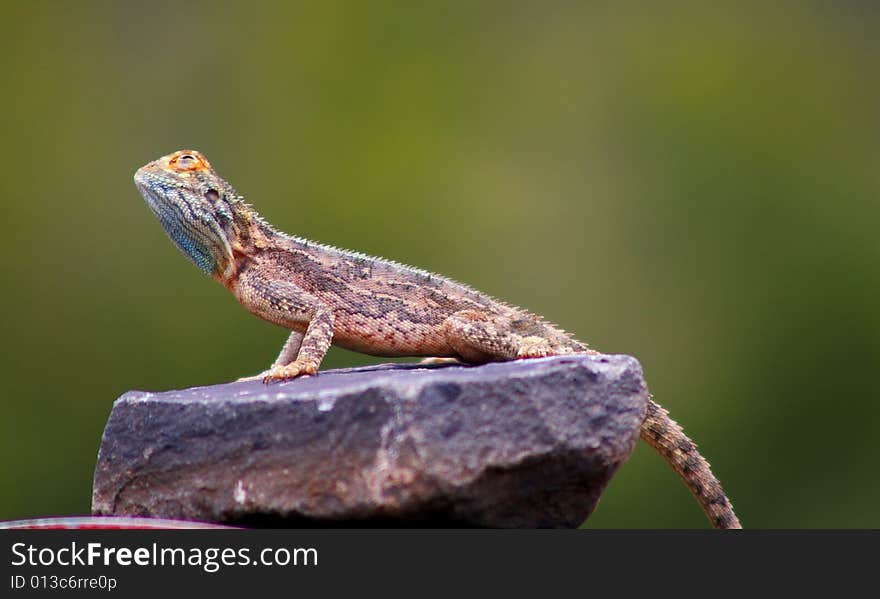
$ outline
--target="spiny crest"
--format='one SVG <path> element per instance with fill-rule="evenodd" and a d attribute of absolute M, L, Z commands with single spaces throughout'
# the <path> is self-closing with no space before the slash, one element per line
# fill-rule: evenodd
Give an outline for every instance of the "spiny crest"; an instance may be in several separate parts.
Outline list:
<path fill-rule="evenodd" d="M 470 286 L 450 278 L 423 269 L 382 257 L 373 256 L 359 252 L 342 248 L 279 232 L 273 229 L 274 233 L 308 248 L 336 254 L 356 260 L 361 260 L 381 264 L 396 270 L 401 270 L 425 279 L 457 287 L 463 292 L 482 299 L 494 305 L 500 310 L 508 312 L 514 312 L 554 331 L 566 340 L 582 349 L 586 349 L 587 345 L 577 340 L 568 332 L 539 315 L 522 308 L 510 304 L 485 293 L 479 291 Z"/>

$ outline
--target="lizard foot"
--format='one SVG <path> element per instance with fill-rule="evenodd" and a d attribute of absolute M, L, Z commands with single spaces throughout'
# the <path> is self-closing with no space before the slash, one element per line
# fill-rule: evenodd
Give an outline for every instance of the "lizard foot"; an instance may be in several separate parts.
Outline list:
<path fill-rule="evenodd" d="M 428 365 L 453 364 L 457 364 L 461 363 L 458 359 L 449 357 L 427 357 L 422 359 L 417 363 L 421 364 Z"/>
<path fill-rule="evenodd" d="M 317 366 L 314 362 L 296 360 L 284 366 L 274 366 L 267 371 L 262 379 L 264 383 L 268 384 L 274 381 L 281 381 L 290 380 L 302 376 L 306 376 L 316 374 L 318 370 Z"/>
<path fill-rule="evenodd" d="M 529 336 L 523 338 L 516 356 L 518 359 L 543 357 L 555 354 L 548 340 L 539 336 Z"/>

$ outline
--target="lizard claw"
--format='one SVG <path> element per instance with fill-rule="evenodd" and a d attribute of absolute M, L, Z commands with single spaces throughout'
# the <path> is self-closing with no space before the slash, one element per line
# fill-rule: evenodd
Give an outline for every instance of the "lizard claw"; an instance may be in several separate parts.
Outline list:
<path fill-rule="evenodd" d="M 256 375 L 238 378 L 235 382 L 242 382 L 262 380 L 267 376 L 270 371 L 266 369 L 266 371 L 260 373 Z"/>
<path fill-rule="evenodd" d="M 317 367 L 314 363 L 295 361 L 283 366 L 275 366 L 264 373 L 262 379 L 264 384 L 268 384 L 274 381 L 284 381 L 317 373 Z"/>

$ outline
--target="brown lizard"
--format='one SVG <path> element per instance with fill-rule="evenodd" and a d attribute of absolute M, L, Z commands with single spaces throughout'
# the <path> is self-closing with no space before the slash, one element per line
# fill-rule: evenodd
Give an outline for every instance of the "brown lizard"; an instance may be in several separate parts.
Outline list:
<path fill-rule="evenodd" d="M 445 277 L 390 261 L 344 250 L 280 233 L 263 220 L 215 170 L 201 153 L 184 149 L 148 163 L 136 172 L 134 182 L 174 243 L 202 270 L 227 287 L 249 312 L 292 331 L 274 364 L 260 376 L 266 383 L 316 373 L 331 344 L 375 356 L 422 356 L 453 359 L 470 364 L 580 353 L 598 353 L 540 317 L 502 302 Z M 666 410 L 650 399 L 640 436 L 661 454 L 688 486 L 715 528 L 741 528 L 730 502 L 705 459 Z"/>

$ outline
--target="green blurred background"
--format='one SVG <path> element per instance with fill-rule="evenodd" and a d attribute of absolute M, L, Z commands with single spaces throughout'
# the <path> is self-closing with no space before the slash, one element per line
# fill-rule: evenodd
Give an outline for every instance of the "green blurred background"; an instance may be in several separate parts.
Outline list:
<path fill-rule="evenodd" d="M 169 389 L 224 381 L 260 371 L 275 357 L 286 333 L 247 314 L 224 289 L 199 273 L 171 244 L 131 183 L 136 167 L 179 148 L 198 148 L 279 229 L 438 271 L 547 316 L 603 351 L 636 355 L 642 361 L 655 396 L 703 447 L 747 527 L 879 527 L 877 371 L 880 354 L 880 241 L 875 233 L 880 212 L 880 12 L 867 2 L 738 3 L 731 7 L 637 3 L 288 3 L 108 2 L 4 2 L 0 21 L 1 217 L 3 225 L 0 456 L 0 519 L 86 513 L 99 438 L 113 400 L 126 389 Z M 589 527 L 707 527 L 705 519 L 676 476 L 642 443 L 608 489 Z M 377 361 L 334 348 L 324 365 L 334 367 Z"/>

